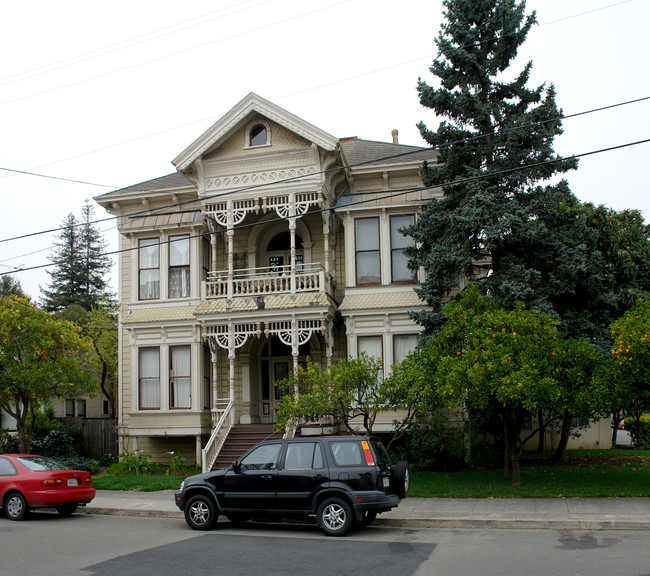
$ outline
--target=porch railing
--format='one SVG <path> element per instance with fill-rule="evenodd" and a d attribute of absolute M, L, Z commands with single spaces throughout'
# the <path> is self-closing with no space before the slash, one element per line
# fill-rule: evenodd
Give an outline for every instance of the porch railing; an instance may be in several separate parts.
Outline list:
<path fill-rule="evenodd" d="M 331 278 L 320 265 L 316 264 L 308 268 L 302 268 L 292 271 L 290 266 L 284 266 L 259 268 L 237 269 L 230 280 L 227 271 L 214 271 L 208 272 L 207 279 L 203 284 L 203 298 L 230 298 L 244 296 L 310 292 L 326 292 L 332 294 L 333 290 Z"/>
<path fill-rule="evenodd" d="M 202 472 L 206 472 L 210 470 L 216 459 L 230 431 L 234 424 L 234 401 L 231 399 L 217 399 L 216 406 L 212 411 L 212 415 L 214 427 L 212 431 L 211 436 L 206 445 L 202 450 Z"/>

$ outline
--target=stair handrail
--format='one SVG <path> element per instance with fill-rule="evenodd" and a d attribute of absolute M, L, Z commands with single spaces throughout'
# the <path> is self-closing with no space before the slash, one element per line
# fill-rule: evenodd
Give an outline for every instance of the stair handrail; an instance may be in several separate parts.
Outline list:
<path fill-rule="evenodd" d="M 213 409 L 213 415 L 220 415 L 212 431 L 210 438 L 202 450 L 202 472 L 206 472 L 210 470 L 216 459 L 234 423 L 234 418 L 231 417 L 234 412 L 234 399 L 229 399 L 227 405 L 222 409 Z"/>

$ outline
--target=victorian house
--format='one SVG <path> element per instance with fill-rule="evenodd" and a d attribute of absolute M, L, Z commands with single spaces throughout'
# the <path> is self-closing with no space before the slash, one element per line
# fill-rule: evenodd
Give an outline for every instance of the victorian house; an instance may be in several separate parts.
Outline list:
<path fill-rule="evenodd" d="M 308 357 L 325 367 L 339 358 L 355 357 L 362 353 L 381 358 L 386 372 L 416 346 L 419 329 L 408 313 L 424 306 L 414 291 L 422 273 L 409 270 L 403 249 L 413 241 L 399 231 L 413 222 L 419 210 L 441 191 L 424 189 L 418 173 L 422 161 L 436 162 L 436 153 L 430 149 L 398 144 L 396 130 L 388 143 L 351 138 L 337 138 L 251 92 L 175 158 L 173 174 L 98 196 L 95 200 L 118 219 L 120 244 L 119 285 L 121 308 L 120 337 L 120 388 L 118 418 L 121 451 L 145 450 L 161 461 L 172 451 L 210 468 L 233 427 L 272 426 L 279 399 L 288 392 L 277 384 Z M 388 414 L 376 427 L 390 430 L 392 418 Z"/>

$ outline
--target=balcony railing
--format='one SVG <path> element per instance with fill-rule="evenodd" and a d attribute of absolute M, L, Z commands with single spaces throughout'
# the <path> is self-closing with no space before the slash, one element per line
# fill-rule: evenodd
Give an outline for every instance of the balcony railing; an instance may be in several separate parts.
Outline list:
<path fill-rule="evenodd" d="M 231 298 L 245 296 L 291 294 L 309 292 L 326 292 L 333 295 L 332 279 L 319 264 L 314 264 L 308 268 L 303 266 L 293 271 L 290 266 L 238 269 L 229 278 L 228 271 L 216 271 L 208 272 L 207 280 L 203 284 L 203 298 Z"/>

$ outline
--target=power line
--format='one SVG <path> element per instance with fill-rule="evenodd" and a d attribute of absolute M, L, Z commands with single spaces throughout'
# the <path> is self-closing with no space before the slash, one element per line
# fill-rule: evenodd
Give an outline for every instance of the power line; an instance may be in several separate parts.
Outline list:
<path fill-rule="evenodd" d="M 558 157 L 550 160 L 479 175 L 437 185 L 435 188 L 443 188 L 449 186 L 456 186 L 515 172 L 536 168 L 565 161 L 621 149 L 642 144 L 650 143 L 650 139 L 637 141 L 565 157 Z M 400 196 L 420 191 L 428 190 L 432 187 L 423 186 L 387 192 L 373 192 L 374 198 L 352 202 L 346 205 L 346 207 L 359 205 Z M 24 268 L 15 272 L 0 272 L 0 277 L 18 272 L 36 270 L 56 265 L 60 262 L 53 262 L 46 264 Z M 137 246 L 105 253 L 108 256 L 134 251 L 140 248 Z M 259 222 L 247 224 L 242 224 L 232 227 L 234 231 L 259 225 Z M 337 206 L 315 210 L 311 214 L 336 210 Z M 190 237 L 196 238 L 209 236 L 212 232 L 205 232 Z M 287 219 L 279 217 L 265 222 L 282 221 Z M 158 243 L 161 245 L 170 243 L 174 240 L 169 240 Z M 218 232 L 223 233 L 224 229 Z"/>
<path fill-rule="evenodd" d="M 267 187 L 269 184 L 254 184 L 224 193 L 207 196 L 201 199 L 195 198 L 185 201 L 161 206 L 154 209 L 144 209 L 128 214 L 124 214 L 91 221 L 90 224 L 101 223 L 123 217 L 133 217 L 154 215 L 160 211 L 214 198 L 219 198 L 261 188 Z M 650 95 L 639 98 L 603 106 L 588 110 L 561 116 L 510 128 L 499 132 L 500 135 L 528 129 L 532 127 L 561 120 L 569 119 L 618 107 L 650 100 Z M 315 175 L 322 175 L 334 171 L 356 167 L 429 151 L 434 152 L 440 150 L 440 145 L 432 148 L 421 148 L 387 156 L 368 160 L 344 166 L 337 166 L 308 175 L 291 177 L 274 182 L 275 185 L 290 182 Z M 35 232 L 4 239 L 0 239 L 0 243 L 61 231 L 67 226 Z M 480 134 L 445 144 L 444 147 L 448 147 L 478 140 L 493 135 L 494 134 Z M 75 182 L 80 181 L 23 172 L 30 175 L 41 176 L 59 180 Z M 128 188 L 135 192 L 139 191 L 136 185 Z M 106 185 L 96 184 L 94 185 L 114 188 Z M 86 223 L 80 223 L 76 226 L 81 226 Z"/>
<path fill-rule="evenodd" d="M 281 100 L 301 94 L 357 79 L 366 76 L 374 74 L 415 62 L 423 59 L 427 57 L 438 57 L 442 54 L 439 50 L 437 56 L 431 54 L 408 60 L 384 67 L 361 73 L 341 79 L 280 96 L 274 98 L 274 100 Z M 194 124 L 201 123 L 215 118 L 213 116 L 197 120 L 160 131 L 137 137 L 124 141 L 113 144 L 77 155 L 38 166 L 35 169 L 41 168 L 62 162 L 64 162 L 92 154 L 133 142 L 139 140 L 148 138 L 162 134 L 166 132 L 174 131 Z M 596 12 L 615 7 L 633 1 L 631 0 L 622 0 L 622 1 L 565 17 L 539 24 L 539 27 L 550 25 L 563 21 L 580 17 Z M 168 27 L 135 37 L 129 40 L 122 41 L 90 52 L 85 54 L 92 54 L 95 52 L 125 43 L 131 40 L 136 40 L 140 38 L 168 28 L 172 28 L 178 25 L 173 25 Z M 186 21 L 187 22 L 198 19 L 217 13 L 231 7 L 230 6 L 218 11 L 212 12 L 202 16 Z M 30 174 L 32 172 L 7 169 L 3 169 L 5 170 L 18 173 Z M 480 42 L 469 44 L 463 47 L 470 47 L 476 44 L 480 44 Z M 265 0 L 253 6 L 254 7 L 271 0 Z M 98 186 L 104 186 L 100 184 L 88 183 L 89 185 Z M 45 66 L 35 69 L 37 71 L 48 66 Z M 285 20 L 273 24 L 283 23 L 289 20 Z M 61 61 L 66 62 L 76 57 Z M 220 17 L 216 17 L 206 21 L 209 21 Z M 240 36 L 249 32 L 242 32 Z M 321 9 L 322 10 L 329 8 L 329 6 Z M 32 174 L 38 176 L 42 176 L 39 174 Z M 132 46 L 127 46 L 124 48 L 129 48 Z M 42 177 L 55 178 L 49 176 Z M 249 8 L 241 8 L 244 10 Z M 153 59 L 151 62 L 157 61 Z M 255 29 L 254 32 L 260 29 Z M 228 16 L 233 13 L 225 15 Z"/>
<path fill-rule="evenodd" d="M 315 14 L 349 2 L 353 0 L 342 0 L 337 3 L 299 14 L 295 15 L 251 29 L 241 32 L 234 33 L 229 36 L 215 39 L 210 41 L 168 54 L 137 63 L 126 66 L 66 84 L 10 100 L 0 102 L 0 106 L 4 106 L 10 104 L 85 83 L 94 80 L 144 66 L 186 53 L 201 49 L 213 44 L 230 40 L 242 36 L 253 33 L 298 19 Z"/>
<path fill-rule="evenodd" d="M 123 40 L 89 51 L 41 66 L 0 79 L 0 87 L 18 82 L 90 60 L 115 52 L 128 49 L 143 43 L 150 42 L 159 38 L 177 33 L 181 31 L 238 13 L 262 5 L 272 0 L 263 0 L 252 6 L 242 7 L 242 4 L 248 4 L 253 0 L 244 0 L 211 12 L 180 22 Z M 235 7 L 239 9 L 222 16 L 216 16 L 212 18 L 206 17 L 223 12 Z M 187 24 L 198 20 L 197 24 Z M 166 33 L 165 30 L 176 29 Z"/>

